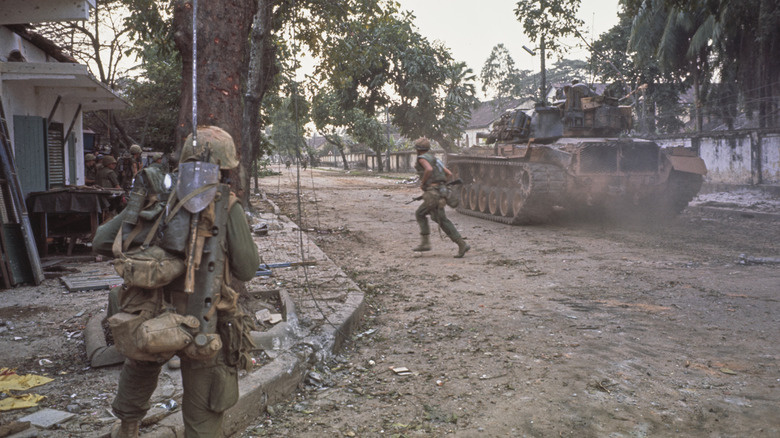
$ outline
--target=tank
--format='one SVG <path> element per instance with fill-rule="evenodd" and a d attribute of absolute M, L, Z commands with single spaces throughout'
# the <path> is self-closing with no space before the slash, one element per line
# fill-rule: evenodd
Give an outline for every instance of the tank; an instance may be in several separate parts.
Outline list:
<path fill-rule="evenodd" d="M 491 131 L 476 137 L 485 139 L 486 146 L 469 148 L 460 153 L 447 155 L 447 167 L 461 180 L 459 213 L 508 224 L 546 223 L 557 210 L 611 213 L 621 211 L 637 213 L 653 218 L 673 216 L 682 211 L 699 191 L 706 171 L 704 162 L 693 149 L 684 147 L 662 148 L 653 141 L 628 137 L 632 122 L 631 106 L 619 106 L 617 99 L 596 95 L 586 85 L 576 83 L 564 87 L 565 100 L 556 105 L 536 108 L 528 111 L 510 110 L 495 122 Z"/>

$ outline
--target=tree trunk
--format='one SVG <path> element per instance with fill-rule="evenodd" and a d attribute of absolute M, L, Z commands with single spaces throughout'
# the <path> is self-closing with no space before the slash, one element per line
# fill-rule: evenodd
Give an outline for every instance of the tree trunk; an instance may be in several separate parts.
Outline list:
<path fill-rule="evenodd" d="M 349 167 L 347 159 L 345 153 L 343 145 L 339 145 L 338 148 L 339 151 L 342 159 L 343 165 L 343 169 L 345 170 L 349 170 Z"/>
<path fill-rule="evenodd" d="M 240 166 L 248 169 L 249 162 L 253 162 L 257 160 L 260 147 L 259 142 L 262 123 L 260 112 L 260 108 L 263 97 L 269 86 L 271 80 L 277 72 L 277 68 L 273 60 L 274 56 L 274 47 L 271 40 L 271 9 L 273 1 L 259 0 L 250 35 L 250 49 L 245 101 L 243 111 L 242 149 L 241 156 L 251 157 L 251 160 L 242 160 Z M 245 170 L 241 175 L 247 175 L 246 182 L 240 181 L 240 186 L 249 187 L 249 176 Z M 245 191 L 244 204 L 248 206 L 248 191 Z"/>
<path fill-rule="evenodd" d="M 437 141 L 440 146 L 448 153 L 454 153 L 457 148 L 455 144 L 449 137 L 443 135 L 437 134 L 433 134 L 432 138 Z"/>
<path fill-rule="evenodd" d="M 693 76 L 694 80 L 693 89 L 694 93 L 695 119 L 695 128 L 696 132 L 702 132 L 703 126 L 703 110 L 702 112 L 703 105 L 701 101 L 701 84 L 700 79 L 701 71 L 696 63 L 692 63 Z"/>
<path fill-rule="evenodd" d="M 240 163 L 245 149 L 242 145 L 243 95 L 247 67 L 249 31 L 257 4 L 255 0 L 238 0 L 204 1 L 198 1 L 197 37 L 197 81 L 198 125 L 212 125 L 222 127 L 233 137 Z M 174 6 L 175 43 L 182 57 L 182 89 L 180 110 L 177 127 L 177 150 L 181 149 L 185 137 L 192 132 L 192 115 L 190 111 L 192 107 L 192 2 L 184 0 L 177 0 Z M 247 199 L 248 179 L 246 164 L 230 172 L 233 190 L 240 199 Z"/>

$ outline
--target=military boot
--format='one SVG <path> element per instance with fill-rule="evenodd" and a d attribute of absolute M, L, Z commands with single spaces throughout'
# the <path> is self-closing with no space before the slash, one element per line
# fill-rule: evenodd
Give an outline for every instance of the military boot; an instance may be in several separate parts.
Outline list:
<path fill-rule="evenodd" d="M 429 235 L 421 235 L 421 243 L 417 247 L 412 250 L 416 252 L 430 251 L 431 249 L 430 241 L 429 239 Z"/>
<path fill-rule="evenodd" d="M 111 431 L 110 438 L 138 438 L 139 434 L 139 421 L 126 421 L 122 420 L 121 423 L 118 423 L 113 426 Z"/>
<path fill-rule="evenodd" d="M 465 253 L 471 249 L 470 245 L 469 245 L 465 242 L 463 238 L 460 238 L 455 241 L 458 245 L 458 254 L 453 257 L 457 258 L 461 258 L 464 257 Z"/>

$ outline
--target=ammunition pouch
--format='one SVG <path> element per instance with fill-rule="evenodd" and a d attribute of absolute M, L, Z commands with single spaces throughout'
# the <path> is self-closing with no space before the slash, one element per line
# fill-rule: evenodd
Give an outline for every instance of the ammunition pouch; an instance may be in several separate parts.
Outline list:
<path fill-rule="evenodd" d="M 147 246 L 151 239 L 149 235 L 139 248 L 123 253 L 123 249 L 131 242 L 123 242 L 123 231 L 121 227 L 115 238 L 112 250 L 115 257 L 114 268 L 123 279 L 126 286 L 150 289 L 165 286 L 185 272 L 186 264 L 180 257 L 170 253 L 158 246 Z M 153 234 L 156 229 L 160 219 L 148 233 Z"/>
<path fill-rule="evenodd" d="M 227 365 L 236 367 L 250 372 L 253 366 L 251 351 L 257 348 L 251 337 L 251 331 L 256 329 L 254 319 L 240 310 L 236 312 L 230 313 L 219 312 L 218 317 L 218 325 L 217 330 L 224 343 L 225 361 Z"/>
<path fill-rule="evenodd" d="M 114 267 L 116 271 L 124 280 L 125 285 L 149 289 L 165 286 L 185 272 L 186 264 L 181 258 L 168 252 L 156 245 L 146 248 L 118 254 L 114 262 Z"/>

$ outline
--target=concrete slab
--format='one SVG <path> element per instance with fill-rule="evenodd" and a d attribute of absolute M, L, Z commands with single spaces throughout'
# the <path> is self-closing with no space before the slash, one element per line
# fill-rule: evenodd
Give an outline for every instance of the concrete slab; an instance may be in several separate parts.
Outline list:
<path fill-rule="evenodd" d="M 43 409 L 34 413 L 21 418 L 18 420 L 23 422 L 28 421 L 33 425 L 44 429 L 48 429 L 56 425 L 64 422 L 74 417 L 74 413 L 67 412 L 50 409 Z"/>

